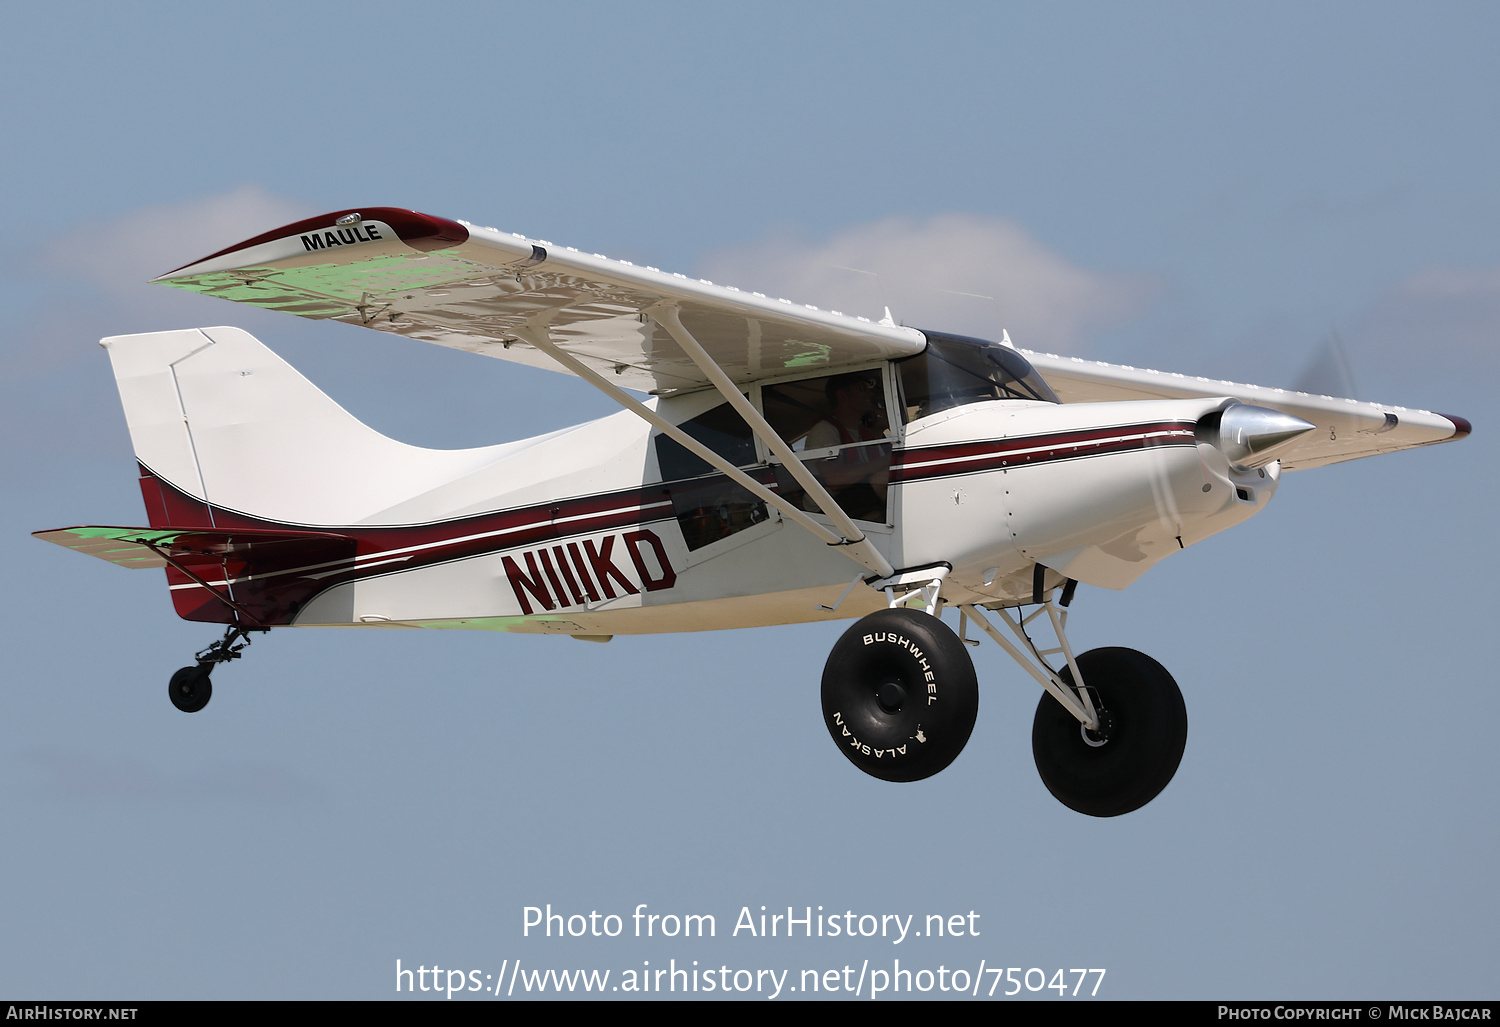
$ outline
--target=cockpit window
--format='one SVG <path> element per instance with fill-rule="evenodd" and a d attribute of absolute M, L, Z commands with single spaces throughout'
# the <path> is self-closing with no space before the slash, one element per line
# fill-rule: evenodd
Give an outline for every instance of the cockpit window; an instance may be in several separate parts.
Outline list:
<path fill-rule="evenodd" d="M 763 386 L 762 401 L 765 417 L 774 430 L 796 451 L 815 450 L 856 443 L 886 440 L 891 434 L 886 409 L 884 386 L 881 369 L 871 369 Z"/>
<path fill-rule="evenodd" d="M 742 417 L 726 401 L 679 425 L 683 432 L 738 466 L 754 464 L 757 460 L 753 433 Z M 662 480 L 670 481 L 710 474 L 714 469 L 709 464 L 666 435 L 656 434 L 655 442 Z"/>
<path fill-rule="evenodd" d="M 924 332 L 929 344 L 921 354 L 897 361 L 904 398 L 906 417 L 909 421 L 958 406 L 990 400 L 1019 399 L 1056 403 L 1060 402 L 1051 389 L 1025 358 L 1015 349 L 984 340 L 932 332 Z"/>
<path fill-rule="evenodd" d="M 655 446 L 665 492 L 669 495 L 688 550 L 695 551 L 770 519 L 765 503 L 670 437 L 656 433 Z M 679 425 L 683 432 L 733 464 L 743 467 L 757 463 L 753 432 L 744 420 L 727 401 Z"/>

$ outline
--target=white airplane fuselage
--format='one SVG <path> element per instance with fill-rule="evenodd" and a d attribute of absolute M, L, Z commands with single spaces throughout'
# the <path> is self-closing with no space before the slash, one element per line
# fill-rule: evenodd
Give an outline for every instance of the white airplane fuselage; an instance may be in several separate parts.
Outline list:
<path fill-rule="evenodd" d="M 713 389 L 653 400 L 654 417 L 717 441 L 710 449 L 763 487 L 759 499 L 630 411 L 524 441 L 466 450 L 425 450 L 386 438 L 359 422 L 259 341 L 237 328 L 209 328 L 106 339 L 139 462 L 154 546 L 184 530 L 167 572 L 176 611 L 186 619 L 271 626 L 419 626 L 603 636 L 854 618 L 887 605 L 874 574 L 764 500 L 768 494 L 823 525 L 829 521 Z M 836 490 L 839 475 L 857 471 L 870 481 L 846 510 L 880 555 L 897 571 L 931 569 L 947 605 L 1017 605 L 1070 580 L 1122 589 L 1159 559 L 1254 515 L 1276 490 L 1280 466 L 1264 459 L 1248 472 L 1231 465 L 1215 422 L 1235 401 L 1210 397 L 1061 404 L 1029 399 L 964 400 L 932 388 L 923 395 L 888 363 L 855 371 L 875 409 L 860 438 L 835 439 L 805 410 L 841 381 L 802 374 L 749 389 L 754 402 L 800 422 L 799 460 Z M 136 538 L 135 529 L 82 529 L 114 539 Z"/>
<path fill-rule="evenodd" d="M 884 607 L 885 596 L 860 584 L 832 611 L 860 567 L 771 510 L 763 521 L 697 550 L 689 550 L 650 444 L 652 429 L 625 412 L 505 449 L 493 462 L 381 514 L 378 523 L 298 526 L 362 535 L 365 529 L 397 528 L 397 536 L 361 558 L 369 573 L 326 589 L 302 606 L 292 622 L 298 625 L 410 625 L 484 628 L 593 636 L 722 628 L 850 618 Z M 1215 448 L 1194 438 L 1194 423 L 1224 404 L 1210 400 L 1146 401 L 1066 405 L 1002 399 L 959 407 L 905 425 L 893 448 L 887 522 L 859 525 L 895 568 L 951 564 L 942 592 L 948 604 L 1029 602 L 1036 562 L 1050 567 L 1049 588 L 1066 578 L 1121 589 L 1166 555 L 1246 519 L 1267 503 L 1280 478 L 1276 466 L 1238 475 Z M 658 411 L 674 422 L 704 404 L 691 396 L 662 401 Z M 484 548 L 474 556 L 441 557 L 465 544 Z M 411 567 L 426 554 L 441 559 Z"/>

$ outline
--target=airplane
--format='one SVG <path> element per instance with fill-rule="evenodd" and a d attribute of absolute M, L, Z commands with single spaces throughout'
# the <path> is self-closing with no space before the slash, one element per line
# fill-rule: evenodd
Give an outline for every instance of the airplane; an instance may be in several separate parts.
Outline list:
<path fill-rule="evenodd" d="M 839 751 L 863 772 L 892 782 L 922 780 L 949 766 L 965 746 L 978 714 L 978 682 L 968 648 L 990 637 L 1041 686 L 1031 745 L 1042 782 L 1063 805 L 1093 817 L 1121 816 L 1150 802 L 1173 779 L 1186 745 L 1187 714 L 1179 685 L 1156 659 L 1119 646 L 1074 653 L 1065 625 L 1078 584 L 1122 590 L 1160 560 L 1260 512 L 1286 472 L 1462 438 L 1472 430 L 1465 418 L 1018 350 L 1008 336 L 986 341 L 826 310 L 489 228 L 394 208 L 345 209 L 269 231 L 163 275 L 156 282 L 309 318 L 331 319 L 579 377 L 624 408 L 607 418 L 522 441 L 460 450 L 420 449 L 383 436 L 354 418 L 257 339 L 232 326 L 105 337 L 137 459 L 148 527 L 82 526 L 37 532 L 35 536 L 130 568 L 163 567 L 178 616 L 225 626 L 224 635 L 171 677 L 168 696 L 180 711 L 200 712 L 210 700 L 213 668 L 240 657 L 254 634 L 285 626 L 458 628 L 551 634 L 604 643 L 616 635 L 857 619 L 834 644 L 820 680 L 824 722 Z"/>

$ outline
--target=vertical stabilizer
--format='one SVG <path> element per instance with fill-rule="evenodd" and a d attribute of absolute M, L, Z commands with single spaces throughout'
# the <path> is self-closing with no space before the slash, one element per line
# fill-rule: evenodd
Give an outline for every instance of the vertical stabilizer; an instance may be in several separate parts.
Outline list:
<path fill-rule="evenodd" d="M 287 524 L 328 526 L 357 524 L 400 502 L 493 460 L 496 447 L 462 450 L 428 450 L 389 439 L 360 422 L 249 333 L 231 326 L 111 337 L 100 342 L 109 351 L 136 455 L 141 464 L 164 483 L 208 505 L 204 527 L 214 523 L 214 511 L 229 511 Z"/>

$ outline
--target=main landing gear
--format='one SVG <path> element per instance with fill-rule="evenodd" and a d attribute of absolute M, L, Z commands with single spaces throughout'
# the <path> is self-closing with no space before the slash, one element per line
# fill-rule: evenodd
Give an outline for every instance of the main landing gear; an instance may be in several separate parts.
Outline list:
<path fill-rule="evenodd" d="M 1185 747 L 1188 720 L 1180 690 L 1168 672 L 1152 658 L 1129 648 L 1100 648 L 1083 653 L 1076 659 L 1101 724 L 1094 732 L 1078 722 L 1061 704 L 1044 694 L 1034 716 L 1032 740 L 1035 762 L 1044 784 L 1057 800 L 1080 813 L 1107 818 L 1136 810 L 1158 795 L 1175 774 Z M 1071 668 L 1064 668 L 1059 677 L 1072 686 Z"/>
<path fill-rule="evenodd" d="M 867 774 L 889 781 L 915 781 L 939 772 L 956 759 L 969 737 L 977 715 L 978 693 L 974 667 L 965 649 L 967 625 L 972 622 L 1006 650 L 1044 689 L 1033 721 L 1033 754 L 1041 779 L 1053 796 L 1074 811 L 1097 817 L 1113 817 L 1143 807 L 1164 789 L 1174 775 L 1186 746 L 1187 718 L 1181 692 L 1169 673 L 1156 660 L 1129 648 L 1101 648 L 1074 656 L 1065 631 L 1071 583 L 1055 603 L 1055 590 L 1043 590 L 1038 574 L 1035 609 L 1024 617 L 1004 608 L 992 611 L 1008 625 L 1017 642 L 1006 637 L 977 606 L 962 605 L 959 635 L 941 622 L 938 594 L 945 568 L 928 572 L 926 586 L 900 594 L 888 587 L 891 607 L 858 620 L 836 643 L 823 673 L 822 696 L 825 723 L 842 753 Z M 1059 645 L 1039 650 L 1028 628 L 1045 613 Z M 926 612 L 899 604 L 921 593 Z M 892 581 L 916 581 L 916 572 Z M 1048 659 L 1063 656 L 1059 670 Z"/>
<path fill-rule="evenodd" d="M 175 672 L 169 682 L 169 697 L 176 708 L 184 713 L 194 713 L 203 709 L 212 698 L 210 675 L 215 665 L 240 658 L 243 649 L 250 644 L 250 631 L 268 632 L 268 627 L 243 627 L 232 625 L 226 629 L 224 637 L 196 654 L 197 665 L 182 668 Z"/>
<path fill-rule="evenodd" d="M 845 632 L 831 652 L 822 679 L 822 701 L 825 723 L 844 755 L 864 772 L 887 781 L 915 781 L 940 772 L 957 757 L 970 737 L 978 711 L 978 685 L 973 665 L 958 637 L 935 616 L 909 608 L 891 608 L 866 616 Z"/>

